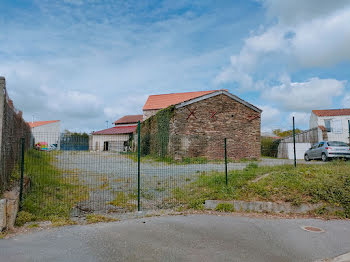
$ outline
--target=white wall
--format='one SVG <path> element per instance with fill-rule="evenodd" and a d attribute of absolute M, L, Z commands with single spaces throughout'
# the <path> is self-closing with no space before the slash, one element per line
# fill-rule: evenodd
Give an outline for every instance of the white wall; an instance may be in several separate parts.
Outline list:
<path fill-rule="evenodd" d="M 56 122 L 31 128 L 35 144 L 36 143 L 41 142 L 45 142 L 49 145 L 54 144 L 60 144 L 60 121 Z"/>
<path fill-rule="evenodd" d="M 90 150 L 97 151 L 103 151 L 104 149 L 104 142 L 111 142 L 113 143 L 109 143 L 109 150 L 112 151 L 122 151 L 119 149 L 123 148 L 124 141 L 128 141 L 129 139 L 129 135 L 127 134 L 118 134 L 114 135 L 92 135 L 92 138 L 88 141 L 92 144 L 89 145 Z"/>
<path fill-rule="evenodd" d="M 303 159 L 304 157 L 305 152 L 311 147 L 311 144 L 309 143 L 296 143 L 296 159 Z M 294 159 L 294 147 L 293 143 L 288 143 L 288 159 Z"/>

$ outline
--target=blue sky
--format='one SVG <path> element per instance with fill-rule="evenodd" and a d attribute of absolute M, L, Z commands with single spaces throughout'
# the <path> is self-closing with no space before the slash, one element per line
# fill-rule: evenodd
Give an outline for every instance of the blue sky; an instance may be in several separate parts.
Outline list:
<path fill-rule="evenodd" d="M 153 94 L 217 89 L 224 88 L 263 109 L 262 126 L 263 132 L 277 128 L 288 129 L 291 123 L 291 116 L 295 115 L 298 127 L 307 129 L 310 110 L 318 109 L 350 107 L 349 71 L 350 67 L 350 1 L 308 0 L 281 1 L 277 0 L 237 1 L 170 1 L 54 0 L 1 0 L 0 10 L 6 10 L 0 18 L 0 75 L 6 77 L 8 91 L 17 108 L 23 110 L 25 119 L 30 121 L 33 114 L 36 120 L 60 119 L 64 128 L 76 131 L 90 131 L 105 128 L 107 119 L 111 122 L 126 114 L 140 114 L 148 95 Z"/>

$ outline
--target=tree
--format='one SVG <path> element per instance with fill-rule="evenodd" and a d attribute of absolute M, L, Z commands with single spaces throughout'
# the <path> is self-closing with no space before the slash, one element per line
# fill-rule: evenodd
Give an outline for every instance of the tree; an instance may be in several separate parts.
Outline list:
<path fill-rule="evenodd" d="M 293 135 L 293 130 L 289 130 L 283 131 L 280 129 L 275 129 L 274 131 L 273 129 L 273 134 L 274 134 L 279 137 L 283 137 L 281 138 L 291 136 Z M 296 130 L 295 128 L 295 134 L 298 134 L 302 132 L 303 131 L 297 128 Z"/>

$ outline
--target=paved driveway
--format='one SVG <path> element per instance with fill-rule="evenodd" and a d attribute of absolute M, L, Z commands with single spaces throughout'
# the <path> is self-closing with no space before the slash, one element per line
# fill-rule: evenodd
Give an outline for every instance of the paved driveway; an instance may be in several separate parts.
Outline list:
<path fill-rule="evenodd" d="M 76 262 L 155 261 L 224 261 L 265 262 L 312 261 L 323 258 L 333 257 L 350 251 L 350 221 L 340 220 L 327 221 L 311 219 L 264 219 L 228 216 L 196 215 L 188 216 L 158 217 L 84 226 L 73 226 L 53 229 L 25 235 L 21 235 L 9 240 L 0 240 L 0 261 L 12 262 L 47 261 L 53 262 L 68 261 Z M 300 227 L 307 225 L 322 228 L 325 233 L 313 233 L 305 231 Z"/>
<path fill-rule="evenodd" d="M 89 200 L 80 203 L 79 208 L 84 210 L 95 211 L 107 211 L 109 212 L 120 211 L 120 209 L 108 203 L 115 199 L 119 191 L 128 196 L 135 195 L 137 187 L 137 163 L 123 155 L 118 153 L 104 152 L 82 152 L 64 151 L 57 155 L 56 163 L 59 168 L 66 171 L 67 176 L 74 174 L 78 177 L 79 181 L 89 189 Z M 178 187 L 182 188 L 187 184 L 191 183 L 201 172 L 216 171 L 224 172 L 224 164 L 213 163 L 180 165 L 157 162 L 142 162 L 141 167 L 141 175 L 142 205 L 144 209 L 152 209 L 161 207 L 166 203 L 162 200 L 171 198 L 173 190 Z M 293 160 L 277 159 L 263 159 L 256 163 L 261 166 L 271 166 L 287 164 L 293 164 Z M 247 166 L 250 162 L 244 162 L 240 163 L 228 163 L 228 170 L 241 170 Z M 131 203 L 136 204 L 136 198 L 128 200 Z M 297 162 L 304 164 L 308 162 L 301 160 Z M 323 163 L 321 162 L 311 162 L 314 163 Z"/>

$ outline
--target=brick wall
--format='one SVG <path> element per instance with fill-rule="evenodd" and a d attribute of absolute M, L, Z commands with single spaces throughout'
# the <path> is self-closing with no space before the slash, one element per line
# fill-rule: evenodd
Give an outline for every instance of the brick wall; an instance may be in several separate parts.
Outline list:
<path fill-rule="evenodd" d="M 242 104 L 223 94 L 222 94 L 176 109 L 173 118 L 170 124 L 170 130 L 171 138 L 170 149 L 177 158 L 187 156 L 193 157 L 200 156 L 204 156 L 210 159 L 224 158 L 224 138 L 227 138 L 227 151 L 229 159 L 240 159 L 244 158 L 251 159 L 259 159 L 261 151 L 260 134 L 260 126 L 261 124 L 260 113 Z"/>
<path fill-rule="evenodd" d="M 10 178 L 15 169 L 20 157 L 21 147 L 20 139 L 24 137 L 26 142 L 25 145 L 27 149 L 30 145 L 31 135 L 30 126 L 26 123 L 22 117 L 22 112 L 16 110 L 14 106 L 12 101 L 8 96 L 6 88 L 6 83 L 5 78 L 0 76 L 0 193 L 4 190 L 9 186 Z"/>

